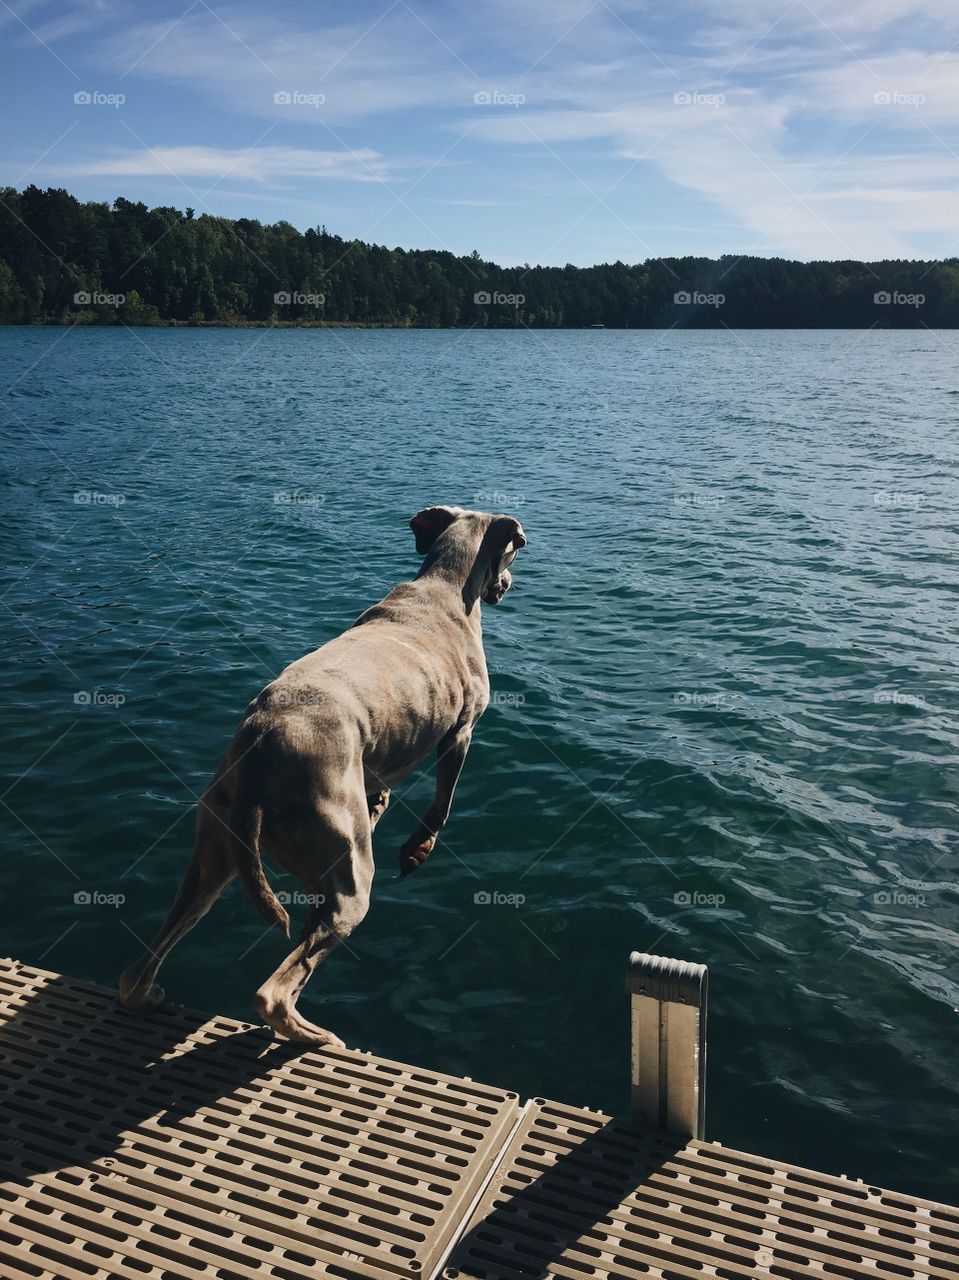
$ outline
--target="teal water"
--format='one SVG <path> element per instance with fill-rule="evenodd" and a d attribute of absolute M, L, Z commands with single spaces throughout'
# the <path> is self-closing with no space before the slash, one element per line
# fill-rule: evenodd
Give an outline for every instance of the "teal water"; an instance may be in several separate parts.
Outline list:
<path fill-rule="evenodd" d="M 709 1137 L 920 1194 L 956 1200 L 957 1019 L 957 483 L 959 354 L 953 334 L 927 332 L 511 332 L 2 330 L 2 358 L 4 783 L 3 948 L 22 960 L 111 984 L 160 923 L 188 855 L 194 806 L 249 698 L 288 662 L 334 635 L 418 565 L 406 521 L 418 507 L 438 500 L 517 513 L 530 536 L 505 604 L 484 614 L 495 701 L 480 724 L 441 851 L 412 879 L 396 879 L 396 854 L 431 793 L 427 770 L 405 787 L 378 829 L 375 901 L 365 924 L 314 978 L 305 1005 L 354 1046 L 536 1094 L 622 1113 L 626 1070 L 625 955 L 634 948 L 708 962 L 711 970 Z M 162 978 L 172 999 L 248 1019 L 252 992 L 285 951 L 235 887 L 169 959 Z"/>

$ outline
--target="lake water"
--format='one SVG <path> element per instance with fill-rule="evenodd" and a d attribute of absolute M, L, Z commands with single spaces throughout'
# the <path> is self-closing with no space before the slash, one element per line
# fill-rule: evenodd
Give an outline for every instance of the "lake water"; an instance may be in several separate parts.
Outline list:
<path fill-rule="evenodd" d="M 432 792 L 428 770 L 403 789 L 377 831 L 377 881 L 367 922 L 316 975 L 303 1007 L 355 1046 L 521 1091 L 623 1113 L 627 1072 L 625 958 L 633 948 L 709 963 L 711 982 L 708 1135 L 725 1143 L 955 1201 L 959 1062 L 957 886 L 957 458 L 959 454 L 959 352 L 954 334 L 931 332 L 596 332 L 32 330 L 1 329 L 5 515 L 2 537 L 5 729 L 4 950 L 27 962 L 112 984 L 164 916 L 189 852 L 195 803 L 249 698 L 288 662 L 328 639 L 419 566 L 406 521 L 421 505 L 444 502 L 517 513 L 530 537 L 504 605 L 484 612 L 494 702 L 479 726 L 441 849 L 412 880 L 396 879 L 397 851 Z M 171 956 L 162 979 L 173 1000 L 249 1019 L 251 993 L 285 953 L 236 886 Z"/>

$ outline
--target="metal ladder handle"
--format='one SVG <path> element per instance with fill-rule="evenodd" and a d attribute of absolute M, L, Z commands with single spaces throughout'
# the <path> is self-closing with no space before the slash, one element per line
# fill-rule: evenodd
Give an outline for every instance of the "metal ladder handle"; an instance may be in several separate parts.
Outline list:
<path fill-rule="evenodd" d="M 708 976 L 707 966 L 633 951 L 629 958 L 626 985 L 630 998 L 631 1026 L 631 1069 L 630 1094 L 633 1117 L 636 1121 L 688 1138 L 703 1139 L 705 1130 L 706 1024 Z"/>

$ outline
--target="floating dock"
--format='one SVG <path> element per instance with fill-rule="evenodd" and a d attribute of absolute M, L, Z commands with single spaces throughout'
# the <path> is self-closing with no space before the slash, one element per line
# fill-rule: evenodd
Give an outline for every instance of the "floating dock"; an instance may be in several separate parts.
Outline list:
<path fill-rule="evenodd" d="M 312 1280 L 316 1277 L 517 1280 L 711 1280 L 873 1277 L 891 1280 L 959 1277 L 959 1209 L 782 1164 L 693 1138 L 538 1098 L 522 1105 L 516 1094 L 350 1050 L 301 1051 L 252 1024 L 171 1007 L 148 1013 L 126 1013 L 107 989 L 12 961 L 0 961 L 0 1279 L 14 1280 Z M 629 988 L 634 1006 L 634 1112 L 698 1131 L 705 1041 L 694 970 L 651 991 L 633 964 Z M 656 1022 L 636 1029 L 645 1001 L 656 1015 Z"/>

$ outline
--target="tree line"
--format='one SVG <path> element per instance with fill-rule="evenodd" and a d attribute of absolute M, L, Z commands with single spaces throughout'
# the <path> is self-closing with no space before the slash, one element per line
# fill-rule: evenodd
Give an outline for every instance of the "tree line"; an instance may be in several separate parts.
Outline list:
<path fill-rule="evenodd" d="M 286 221 L 268 225 L 248 218 L 231 219 L 117 198 L 113 203 L 79 201 L 64 189 L 6 188 L 0 196 L 0 324 L 324 324 L 417 327 L 695 327 L 914 328 L 959 326 L 959 258 L 933 262 L 915 260 L 802 262 L 753 256 L 659 258 L 632 265 L 620 261 L 590 267 L 500 266 L 473 254 L 462 256 L 438 250 L 407 250 L 345 239 L 320 226 L 301 232 Z"/>

